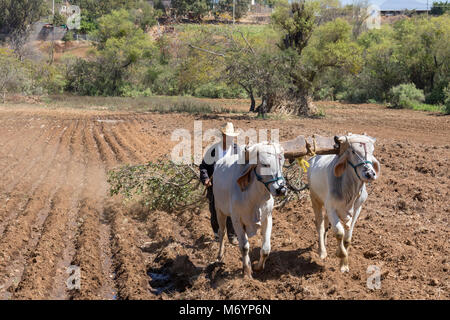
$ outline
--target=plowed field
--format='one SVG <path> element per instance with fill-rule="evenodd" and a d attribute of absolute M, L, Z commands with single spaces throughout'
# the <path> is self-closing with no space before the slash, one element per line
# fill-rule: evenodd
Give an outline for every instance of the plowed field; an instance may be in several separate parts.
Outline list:
<path fill-rule="evenodd" d="M 37 105 L 8 104 L 0 107 L 0 299 L 335 299 L 450 299 L 449 289 L 450 117 L 406 110 L 390 110 L 374 105 L 358 105 L 324 104 L 327 116 L 322 119 L 257 120 L 245 114 L 202 115 L 143 113 L 62 108 L 50 110 Z M 233 121 L 236 128 L 279 128 L 281 140 L 314 133 L 328 135 L 365 132 L 377 138 L 375 154 L 382 165 L 380 179 L 368 187 L 369 196 L 356 226 L 350 256 L 350 273 L 341 275 L 334 252 L 337 244 L 331 235 L 328 244 L 329 257 L 322 262 L 317 255 L 317 243 L 312 211 L 306 191 L 304 198 L 274 213 L 271 254 L 266 264 L 266 269 L 252 280 L 242 279 L 239 249 L 227 243 L 223 266 L 214 263 L 218 248 L 211 232 L 208 209 L 178 213 L 148 212 L 141 208 L 122 204 L 121 198 L 110 198 L 108 192 L 107 171 L 122 164 L 141 163 L 169 154 L 174 143 L 169 140 L 173 129 L 185 128 L 193 132 L 193 120 L 203 120 L 203 129 L 216 128 L 226 121 Z M 368 265 L 377 265 L 381 271 L 381 290 L 372 290 L 366 287 Z M 80 289 L 70 289 L 68 266 L 79 266 L 81 276 Z M 251 239 L 251 259 L 256 260 L 259 254 L 259 236 Z"/>

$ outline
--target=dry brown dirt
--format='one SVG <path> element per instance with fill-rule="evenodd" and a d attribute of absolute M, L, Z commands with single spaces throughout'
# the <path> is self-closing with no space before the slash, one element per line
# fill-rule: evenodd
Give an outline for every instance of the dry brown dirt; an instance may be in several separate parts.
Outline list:
<path fill-rule="evenodd" d="M 374 105 L 344 105 L 333 103 L 321 103 L 328 116 L 321 119 L 257 120 L 245 114 L 203 115 L 140 113 L 66 109 L 49 110 L 37 105 L 14 104 L 0 105 L 0 299 L 314 299 L 449 299 L 449 201 L 450 117 L 406 110 L 390 110 Z M 126 163 L 142 163 L 168 154 L 171 149 L 170 133 L 177 128 L 193 129 L 193 120 L 203 120 L 203 129 L 214 128 L 229 120 L 239 128 L 279 128 L 282 141 L 300 135 L 318 134 L 329 135 L 364 132 L 377 138 L 375 154 L 383 166 L 380 179 L 368 187 L 369 196 L 355 229 L 353 245 L 350 251 L 350 274 L 341 274 L 335 257 L 336 241 L 330 236 L 328 246 L 329 257 L 323 262 L 319 258 L 312 210 L 306 192 L 301 200 L 275 212 L 272 239 L 272 250 L 265 269 L 252 280 L 242 278 L 239 248 L 227 244 L 223 266 L 214 263 L 218 247 L 212 236 L 207 208 L 175 214 L 164 212 L 148 212 L 136 206 L 124 206 L 118 198 L 111 199 L 108 195 L 107 170 Z M 68 290 L 66 283 L 69 276 L 66 271 L 71 264 L 81 267 L 81 290 Z M 368 265 L 377 265 L 381 271 L 381 290 L 372 290 L 366 287 Z M 259 236 L 251 239 L 251 259 L 256 260 L 259 254 Z"/>

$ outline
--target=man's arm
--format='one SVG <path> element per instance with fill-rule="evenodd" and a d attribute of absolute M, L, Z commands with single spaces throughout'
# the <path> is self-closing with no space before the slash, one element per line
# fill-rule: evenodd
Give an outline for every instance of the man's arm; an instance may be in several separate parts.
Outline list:
<path fill-rule="evenodd" d="M 213 172 L 215 163 L 210 164 L 206 163 L 205 159 L 206 155 L 199 167 L 200 171 L 200 179 L 203 184 L 209 186 L 211 178 L 209 177 L 209 173 L 207 172 Z M 206 154 L 210 154 L 210 159 L 213 159 L 215 155 L 215 149 L 213 148 L 209 150 Z"/>
<path fill-rule="evenodd" d="M 209 179 L 208 170 L 208 166 L 205 161 L 206 160 L 203 160 L 199 167 L 200 169 L 200 179 L 202 183 L 202 184 L 206 185 L 205 184 Z"/>

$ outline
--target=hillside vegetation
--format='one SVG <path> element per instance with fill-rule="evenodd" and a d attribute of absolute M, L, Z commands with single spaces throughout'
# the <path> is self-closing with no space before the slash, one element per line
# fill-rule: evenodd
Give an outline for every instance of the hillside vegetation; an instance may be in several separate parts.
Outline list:
<path fill-rule="evenodd" d="M 59 55 L 57 63 L 51 60 L 47 64 L 30 59 L 11 42 L 5 41 L 0 53 L 0 70 L 8 76 L 0 79 L 0 90 L 2 94 L 17 92 L 29 94 L 38 94 L 67 92 L 78 95 L 123 96 L 130 97 L 160 95 L 218 98 L 250 98 L 249 109 L 261 112 L 279 112 L 313 116 L 317 111 L 312 100 L 339 100 L 353 102 L 374 102 L 387 103 L 394 107 L 407 106 L 396 102 L 393 87 L 408 84 L 425 99 L 416 100 L 408 96 L 402 100 L 414 101 L 416 107 L 425 103 L 424 110 L 428 105 L 443 106 L 449 101 L 450 29 L 450 16 L 443 12 L 438 16 L 410 16 L 390 24 L 383 24 L 380 29 L 367 30 L 360 16 L 365 12 L 363 7 L 342 6 L 339 1 L 319 0 L 289 4 L 284 1 L 275 1 L 271 24 L 253 25 L 196 23 L 214 15 L 210 8 L 201 14 L 193 14 L 205 6 L 202 1 L 179 1 L 174 9 L 183 23 L 172 20 L 173 11 L 163 11 L 157 2 L 154 9 L 143 1 L 106 1 L 109 5 L 86 1 L 76 1 L 83 9 L 80 32 L 87 32 L 92 40 L 92 49 L 85 51 L 82 57 L 66 54 Z M 158 25 L 158 20 L 173 21 Z M 259 105 L 255 105 L 258 98 L 263 102 Z M 54 46 L 44 46 L 50 51 Z"/>

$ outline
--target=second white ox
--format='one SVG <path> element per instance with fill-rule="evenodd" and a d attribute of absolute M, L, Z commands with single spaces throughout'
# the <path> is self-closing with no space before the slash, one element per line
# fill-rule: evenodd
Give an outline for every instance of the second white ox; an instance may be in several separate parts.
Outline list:
<path fill-rule="evenodd" d="M 254 236 L 259 228 L 261 228 L 262 242 L 259 261 L 253 270 L 258 271 L 263 269 L 267 258 L 270 252 L 270 241 L 272 225 L 272 212 L 274 204 L 273 196 L 285 195 L 287 191 L 282 173 L 284 158 L 282 147 L 278 144 L 264 142 L 245 148 L 245 154 L 231 154 L 217 161 L 213 176 L 213 189 L 219 229 L 219 246 L 218 261 L 222 261 L 224 254 L 224 237 L 226 225 L 226 217 L 230 215 L 238 240 L 242 256 L 244 276 L 252 277 L 252 269 L 249 254 L 250 248 L 248 238 Z M 245 164 L 242 157 L 245 157 Z"/>
<path fill-rule="evenodd" d="M 380 173 L 380 164 L 373 155 L 375 139 L 366 135 L 354 135 L 350 134 L 346 136 L 335 137 L 335 141 L 340 145 L 340 154 L 336 156 L 332 155 L 316 156 L 310 162 L 311 166 L 308 171 L 309 188 L 312 205 L 315 215 L 315 221 L 319 239 L 319 256 L 323 259 L 327 256 L 326 247 L 326 228 L 330 222 L 338 243 L 337 255 L 340 259 L 340 271 L 349 272 L 348 253 L 354 227 L 359 215 L 363 204 L 368 196 L 365 185 L 368 182 L 374 181 Z M 326 216 L 321 210 L 325 206 Z"/>

